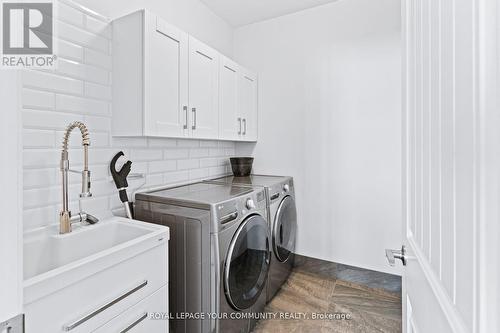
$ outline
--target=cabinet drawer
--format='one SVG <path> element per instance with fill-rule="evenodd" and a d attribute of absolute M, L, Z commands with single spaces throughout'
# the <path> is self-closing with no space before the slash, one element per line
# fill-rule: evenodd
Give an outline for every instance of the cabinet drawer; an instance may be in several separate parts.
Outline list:
<path fill-rule="evenodd" d="M 29 304 L 25 304 L 26 324 L 26 331 L 39 333 L 70 332 L 89 332 L 96 329 L 163 286 L 167 283 L 167 245 L 164 243 L 143 253 L 101 271 L 89 277 Z"/>
<path fill-rule="evenodd" d="M 163 317 L 160 319 L 150 319 L 149 313 L 160 313 L 163 315 L 168 313 L 168 289 L 166 285 L 152 295 L 141 301 L 96 330 L 95 333 L 101 333 L 118 332 L 123 333 L 127 332 L 162 333 L 168 333 L 168 320 Z"/>

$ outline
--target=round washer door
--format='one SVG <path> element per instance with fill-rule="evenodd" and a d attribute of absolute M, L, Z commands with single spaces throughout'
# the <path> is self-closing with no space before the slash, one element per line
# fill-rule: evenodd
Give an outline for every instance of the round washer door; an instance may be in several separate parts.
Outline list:
<path fill-rule="evenodd" d="M 232 239 L 226 259 L 224 273 L 224 287 L 227 298 L 232 307 L 238 310 L 243 310 L 252 306 L 258 299 L 265 286 L 270 262 L 270 245 L 268 231 L 268 226 L 266 221 L 261 215 L 252 215 L 242 222 Z"/>
<path fill-rule="evenodd" d="M 283 200 L 281 201 L 277 210 L 273 226 L 272 239 L 273 237 L 273 249 L 277 259 L 281 262 L 285 262 L 294 250 L 297 225 L 297 221 L 296 208 L 294 200 L 291 196 L 285 196 Z"/>

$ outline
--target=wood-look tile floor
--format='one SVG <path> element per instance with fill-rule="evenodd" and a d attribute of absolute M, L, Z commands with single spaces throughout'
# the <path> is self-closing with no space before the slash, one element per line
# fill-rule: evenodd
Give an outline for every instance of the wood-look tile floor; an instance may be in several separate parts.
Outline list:
<path fill-rule="evenodd" d="M 338 332 L 346 333 L 401 332 L 401 299 L 399 294 L 371 288 L 349 282 L 299 270 L 294 270 L 288 280 L 274 298 L 266 307 L 265 311 L 272 313 L 305 313 L 307 318 L 289 319 L 281 318 L 260 320 L 252 333 L 297 333 Z M 336 314 L 338 318 L 330 319 L 312 319 L 312 314 Z"/>

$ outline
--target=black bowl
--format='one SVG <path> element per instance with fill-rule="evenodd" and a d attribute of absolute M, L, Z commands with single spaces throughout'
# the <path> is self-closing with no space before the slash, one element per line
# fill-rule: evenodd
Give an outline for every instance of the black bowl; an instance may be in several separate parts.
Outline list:
<path fill-rule="evenodd" d="M 254 158 L 252 157 L 233 157 L 235 158 L 230 158 L 231 168 L 232 166 L 233 175 L 236 177 L 245 177 L 250 175 Z"/>

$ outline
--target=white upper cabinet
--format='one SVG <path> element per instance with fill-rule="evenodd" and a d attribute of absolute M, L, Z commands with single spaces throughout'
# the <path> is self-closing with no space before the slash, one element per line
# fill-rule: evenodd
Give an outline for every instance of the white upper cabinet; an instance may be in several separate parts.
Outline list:
<path fill-rule="evenodd" d="M 142 136 L 257 141 L 257 81 L 256 76 L 201 42 L 146 10 L 140 10 L 113 21 L 113 117 L 112 124 L 114 136 Z"/>
<path fill-rule="evenodd" d="M 240 141 L 257 141 L 257 135 L 258 114 L 257 103 L 257 76 L 240 66 L 226 57 L 222 57 L 219 69 L 219 76 L 220 80 L 219 87 L 220 109 L 220 139 Z"/>
<path fill-rule="evenodd" d="M 240 127 L 241 123 L 241 118 L 238 112 L 238 93 L 237 91 L 239 75 L 239 67 L 236 63 L 225 57 L 221 57 L 219 76 L 220 81 L 219 84 L 220 116 L 220 137 L 229 140 L 236 140 L 240 139 L 241 131 Z"/>
<path fill-rule="evenodd" d="M 188 35 L 160 19 L 146 16 L 147 35 L 145 35 L 146 45 L 144 74 L 145 80 L 144 90 L 145 96 L 144 130 L 146 135 L 183 137 L 188 135 L 188 121 L 186 117 L 186 110 L 188 103 L 188 84 L 187 79 L 188 63 L 187 59 L 188 47 Z"/>
<path fill-rule="evenodd" d="M 258 116 L 257 93 L 257 76 L 245 69 L 241 69 L 238 82 L 238 106 L 242 121 L 242 131 L 241 136 L 243 141 L 256 141 L 258 133 L 257 129 L 258 125 Z"/>
<path fill-rule="evenodd" d="M 192 37 L 189 37 L 189 106 L 191 113 L 191 123 L 192 137 L 214 139 L 218 138 L 219 120 L 218 97 L 218 74 L 219 56 L 218 52 Z"/>

